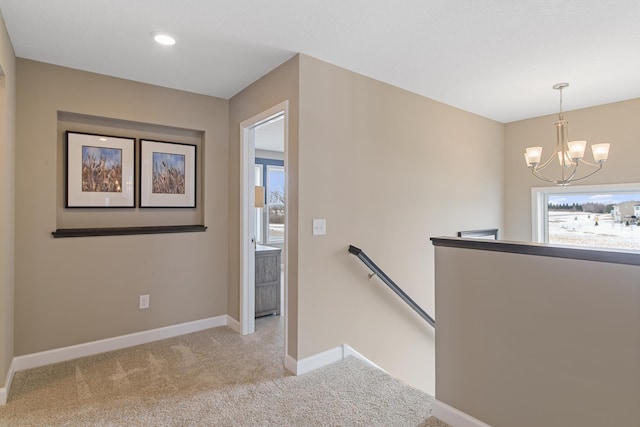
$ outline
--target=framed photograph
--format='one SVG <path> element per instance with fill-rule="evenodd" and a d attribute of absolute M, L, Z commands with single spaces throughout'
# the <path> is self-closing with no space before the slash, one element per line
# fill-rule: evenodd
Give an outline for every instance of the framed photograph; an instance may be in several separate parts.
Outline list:
<path fill-rule="evenodd" d="M 135 200 L 134 191 L 135 139 L 91 134 L 66 131 L 66 193 L 65 208 L 88 208 L 134 207 Z"/>
<path fill-rule="evenodd" d="M 151 207 L 194 208 L 196 204 L 196 145 L 146 140 L 140 140 L 140 208 Z"/>

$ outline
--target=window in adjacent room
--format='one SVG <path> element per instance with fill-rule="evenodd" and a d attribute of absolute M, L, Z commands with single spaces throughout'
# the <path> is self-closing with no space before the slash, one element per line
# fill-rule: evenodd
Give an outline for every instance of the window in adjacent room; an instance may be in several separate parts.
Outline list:
<path fill-rule="evenodd" d="M 256 208 L 255 223 L 255 232 L 256 240 L 258 244 L 263 244 L 263 224 L 264 208 Z M 263 186 L 263 165 L 257 163 L 254 167 L 254 186 Z"/>
<path fill-rule="evenodd" d="M 267 175 L 266 192 L 267 202 L 266 207 L 268 215 L 267 244 L 274 243 L 280 243 L 284 241 L 285 213 L 285 174 L 283 166 L 267 165 Z"/>
<path fill-rule="evenodd" d="M 622 250 L 640 250 L 640 184 L 618 184 L 614 185 L 550 187 L 532 189 L 533 225 L 533 241 L 552 244 Z"/>

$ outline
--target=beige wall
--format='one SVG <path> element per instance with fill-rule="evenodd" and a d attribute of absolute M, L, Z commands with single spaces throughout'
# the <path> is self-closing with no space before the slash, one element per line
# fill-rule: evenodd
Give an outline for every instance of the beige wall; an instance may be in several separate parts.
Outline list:
<path fill-rule="evenodd" d="M 14 297 L 14 192 L 15 178 L 14 160 L 15 152 L 15 128 L 16 76 L 14 52 L 3 21 L 0 14 L 0 388 L 4 387 L 6 374 L 12 361 L 14 348 L 14 309 L 13 305 Z"/>
<path fill-rule="evenodd" d="M 434 392 L 434 334 L 432 329 L 377 279 L 367 280 L 368 269 L 347 251 L 349 243 L 360 247 L 425 310 L 434 314 L 433 250 L 428 237 L 438 235 L 454 235 L 457 230 L 495 227 L 502 228 L 503 128 L 500 124 L 356 74 L 301 54 L 300 59 L 300 123 L 299 164 L 298 357 L 302 359 L 342 344 L 347 343 L 395 376 L 426 391 Z M 312 236 L 312 218 L 326 218 L 327 235 Z"/>
<path fill-rule="evenodd" d="M 632 100 L 567 112 L 564 117 L 569 123 L 569 135 L 572 140 L 586 140 L 590 143 L 611 142 L 610 155 L 603 169 L 595 175 L 574 185 L 612 184 L 617 183 L 640 182 L 640 169 L 637 162 L 640 157 L 640 145 L 639 141 L 640 129 L 640 98 Z M 550 185 L 532 176 L 524 161 L 523 154 L 527 146 L 543 146 L 543 157 L 546 158 L 555 145 L 555 123 L 557 114 L 505 124 L 505 204 L 504 208 L 505 226 L 504 238 L 512 240 L 531 241 L 531 187 L 548 187 Z M 586 160 L 592 160 L 589 147 Z"/>
<path fill-rule="evenodd" d="M 394 374 L 426 390 L 434 390 L 433 331 L 380 285 L 368 283 L 363 265 L 347 253 L 348 244 L 360 245 L 373 256 L 377 253 L 382 266 L 390 267 L 389 274 L 433 314 L 433 278 L 432 255 L 428 239 L 429 235 L 454 234 L 457 230 L 502 226 L 502 125 L 375 81 L 301 54 L 230 99 L 229 212 L 230 223 L 229 314 L 238 319 L 239 312 L 239 123 L 285 100 L 289 100 L 289 133 L 287 182 L 289 194 L 289 340 L 288 354 L 298 361 L 347 342 Z M 311 237 L 312 218 L 327 218 L 328 234 L 322 237 Z M 461 149 L 467 154 L 461 159 L 453 158 Z M 450 173 L 456 167 L 465 173 Z M 483 166 L 470 158 L 476 155 Z"/>
<path fill-rule="evenodd" d="M 228 184 L 228 102 L 223 100 L 20 59 L 18 63 L 18 80 L 16 172 L 15 355 L 21 355 L 226 314 L 227 310 L 228 220 L 227 198 Z M 118 133 L 124 136 L 150 125 L 188 129 L 205 134 L 199 154 L 204 166 L 201 205 L 202 223 L 210 228 L 205 233 L 196 233 L 52 239 L 51 234 L 61 222 L 69 224 L 60 207 L 63 195 L 58 188 L 63 170 L 60 158 L 58 115 L 60 111 L 115 120 L 125 120 L 140 125 Z M 129 216 L 116 225 L 136 225 L 137 211 L 90 211 L 93 222 L 107 227 L 115 217 Z M 155 213 L 165 221 L 184 218 L 179 211 L 159 210 Z M 151 306 L 147 311 L 137 309 L 139 294 L 149 294 Z"/>
<path fill-rule="evenodd" d="M 494 427 L 582 426 L 637 426 L 640 414 L 640 307 L 639 266 L 453 248 L 436 247 L 436 301 L 438 305 L 438 332 L 436 341 L 437 377 L 436 398 Z"/>
<path fill-rule="evenodd" d="M 286 267 L 288 276 L 288 325 L 289 339 L 287 352 L 292 358 L 297 359 L 297 290 L 298 286 L 297 271 L 298 237 L 297 233 L 298 179 L 298 55 L 263 77 L 230 99 L 229 104 L 229 211 L 228 215 L 229 221 L 229 278 L 228 311 L 230 316 L 239 319 L 240 307 L 239 293 L 240 283 L 240 123 L 265 111 L 285 101 L 289 102 L 288 128 L 286 132 L 288 136 L 286 171 L 286 183 L 288 195 L 288 220 L 287 240 L 289 251 Z"/>

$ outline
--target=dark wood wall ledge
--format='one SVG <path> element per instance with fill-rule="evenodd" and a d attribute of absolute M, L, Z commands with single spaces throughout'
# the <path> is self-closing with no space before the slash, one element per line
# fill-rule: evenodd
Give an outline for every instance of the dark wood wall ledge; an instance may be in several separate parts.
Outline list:
<path fill-rule="evenodd" d="M 636 252 L 615 250 L 603 250 L 584 248 L 577 248 L 536 243 L 497 240 L 469 239 L 450 237 L 432 237 L 430 240 L 434 246 L 449 247 L 510 253 L 551 257 L 612 263 L 632 265 L 640 266 L 640 252 Z"/>
<path fill-rule="evenodd" d="M 82 237 L 97 236 L 135 235 L 146 234 L 159 234 L 174 233 L 197 232 L 203 232 L 207 230 L 207 227 L 202 225 L 181 225 L 179 226 L 156 226 L 134 227 L 118 227 L 96 228 L 59 229 L 51 233 L 54 238 Z"/>

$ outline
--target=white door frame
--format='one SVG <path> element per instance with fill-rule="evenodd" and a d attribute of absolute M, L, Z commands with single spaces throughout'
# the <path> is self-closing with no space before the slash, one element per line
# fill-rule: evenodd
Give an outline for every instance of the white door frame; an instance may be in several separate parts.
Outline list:
<path fill-rule="evenodd" d="M 255 332 L 255 239 L 255 213 L 253 188 L 254 184 L 255 143 L 252 132 L 255 127 L 284 112 L 284 146 L 285 188 L 285 230 L 284 251 L 285 277 L 282 289 L 284 296 L 284 308 L 283 313 L 285 329 L 284 334 L 284 348 L 286 357 L 288 336 L 287 316 L 288 312 L 288 245 L 287 241 L 289 216 L 288 187 L 288 101 L 285 101 L 272 107 L 267 110 L 240 123 L 240 136 L 241 140 L 240 159 L 240 211 L 241 217 L 240 228 L 240 331 L 243 336 Z"/>

